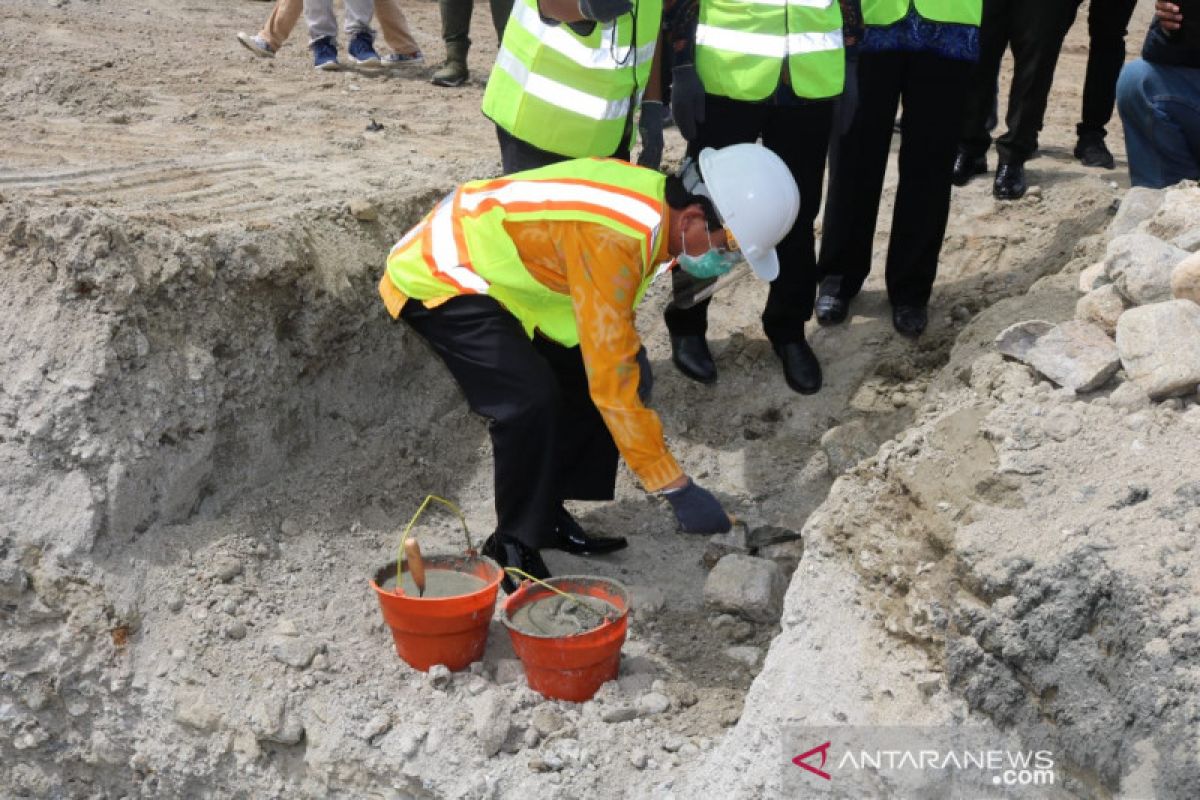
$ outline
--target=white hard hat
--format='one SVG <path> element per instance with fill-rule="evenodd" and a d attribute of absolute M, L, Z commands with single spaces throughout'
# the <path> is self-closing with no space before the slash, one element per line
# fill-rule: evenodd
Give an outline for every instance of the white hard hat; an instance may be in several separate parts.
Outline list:
<path fill-rule="evenodd" d="M 770 282 L 778 276 L 780 267 L 775 245 L 786 236 L 793 226 L 799 210 L 800 200 L 798 188 L 789 169 L 777 154 L 759 144 L 743 143 L 717 149 L 706 148 L 700 152 L 698 160 L 703 183 L 721 219 L 732 233 L 741 251 L 759 278 Z"/>

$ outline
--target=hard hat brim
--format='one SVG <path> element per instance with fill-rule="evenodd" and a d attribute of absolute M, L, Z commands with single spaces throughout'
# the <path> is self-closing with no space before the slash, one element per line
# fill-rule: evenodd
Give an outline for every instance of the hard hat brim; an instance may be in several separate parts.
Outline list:
<path fill-rule="evenodd" d="M 772 248 L 760 257 L 752 258 L 746 254 L 746 259 L 757 277 L 762 280 L 768 282 L 774 281 L 778 277 L 780 270 L 780 263 L 775 248 Z"/>

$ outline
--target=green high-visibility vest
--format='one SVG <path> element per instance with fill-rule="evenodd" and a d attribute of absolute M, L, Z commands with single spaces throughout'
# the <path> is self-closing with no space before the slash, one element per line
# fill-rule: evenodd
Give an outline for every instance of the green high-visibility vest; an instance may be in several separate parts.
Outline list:
<path fill-rule="evenodd" d="M 639 244 L 641 263 L 628 266 L 640 270 L 640 285 L 631 301 L 636 307 L 656 274 L 654 262 L 664 222 L 666 177 L 661 173 L 613 159 L 583 159 L 565 162 L 496 179 L 468 182 L 446 198 L 394 246 L 387 260 L 386 278 L 404 295 L 418 301 L 441 299 L 467 294 L 485 294 L 496 299 L 521 322 L 530 337 L 535 329 L 567 347 L 580 343 L 571 295 L 553 290 L 530 275 L 504 226 L 505 222 L 552 220 L 594 222 L 634 238 Z"/>
<path fill-rule="evenodd" d="M 932 21 L 980 26 L 983 0 L 862 0 L 862 11 L 866 25 L 884 26 L 893 24 L 907 15 L 911 7 L 915 6 L 919 15 Z"/>
<path fill-rule="evenodd" d="M 638 107 L 649 77 L 661 24 L 662 0 L 635 0 L 634 12 L 605 25 L 598 23 L 588 36 L 579 35 L 566 25 L 551 26 L 543 22 L 537 8 L 537 0 L 516 0 L 483 98 L 483 113 L 511 135 L 540 149 L 568 157 L 610 156 L 628 142 L 621 141 L 631 114 Z"/>
<path fill-rule="evenodd" d="M 696 67 L 707 93 L 738 100 L 759 101 L 771 95 L 778 86 L 785 60 L 791 87 L 797 96 L 814 99 L 831 98 L 843 91 L 845 65 L 841 11 L 837 0 L 778 0 L 769 4 L 744 0 L 701 0 L 699 22 L 696 33 Z"/>

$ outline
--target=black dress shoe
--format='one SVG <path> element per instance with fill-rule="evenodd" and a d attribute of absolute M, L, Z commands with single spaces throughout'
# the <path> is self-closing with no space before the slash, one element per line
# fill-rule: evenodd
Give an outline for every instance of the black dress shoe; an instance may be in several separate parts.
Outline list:
<path fill-rule="evenodd" d="M 675 366 L 688 378 L 704 384 L 714 383 L 717 378 L 716 367 L 704 335 L 671 335 L 672 359 Z"/>
<path fill-rule="evenodd" d="M 1027 188 L 1023 163 L 1006 163 L 1002 162 L 998 166 L 993 188 L 993 194 L 996 199 L 1003 200 L 1017 200 L 1025 195 Z"/>
<path fill-rule="evenodd" d="M 893 308 L 892 317 L 895 330 L 902 335 L 915 338 L 923 333 L 927 326 L 928 318 L 926 306 L 898 305 Z"/>
<path fill-rule="evenodd" d="M 1104 137 L 1093 133 L 1085 133 L 1079 137 L 1073 154 L 1084 166 L 1111 169 L 1115 168 L 1115 159 L 1105 144 Z"/>
<path fill-rule="evenodd" d="M 988 169 L 986 156 L 974 157 L 960 151 L 957 155 L 953 166 L 952 183 L 957 186 L 964 186 L 975 176 L 987 173 Z"/>
<path fill-rule="evenodd" d="M 554 543 L 547 546 L 572 554 L 583 556 L 604 554 L 623 549 L 628 545 L 626 537 L 601 537 L 588 535 L 566 509 L 560 508 L 556 518 L 554 533 Z"/>
<path fill-rule="evenodd" d="M 493 558 L 502 568 L 514 567 L 542 580 L 551 577 L 550 571 L 537 550 L 531 548 L 518 541 L 500 537 L 493 533 L 482 545 L 480 554 Z M 511 594 L 516 591 L 518 585 L 523 578 L 515 578 L 506 572 L 501 584 L 506 593 Z"/>
<path fill-rule="evenodd" d="M 829 294 L 819 294 L 816 300 L 815 309 L 815 315 L 819 324 L 823 326 L 837 324 L 845 321 L 848 315 L 849 303 L 835 295 Z"/>
<path fill-rule="evenodd" d="M 789 387 L 799 393 L 808 395 L 818 392 L 822 385 L 822 374 L 820 365 L 813 351 L 806 341 L 802 340 L 774 345 L 774 349 L 783 364 L 784 376 Z"/>

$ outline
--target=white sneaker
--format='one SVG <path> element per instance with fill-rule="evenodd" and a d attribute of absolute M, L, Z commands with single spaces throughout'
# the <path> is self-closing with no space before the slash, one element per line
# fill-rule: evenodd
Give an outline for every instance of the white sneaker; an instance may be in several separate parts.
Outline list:
<path fill-rule="evenodd" d="M 250 35 L 240 31 L 237 35 L 238 41 L 257 56 L 265 58 L 274 58 L 276 52 L 267 41 L 260 35 Z"/>
<path fill-rule="evenodd" d="M 425 61 L 423 54 L 420 50 L 412 54 L 391 53 L 383 57 L 383 65 L 388 68 L 397 67 L 407 67 L 424 65 Z"/>

